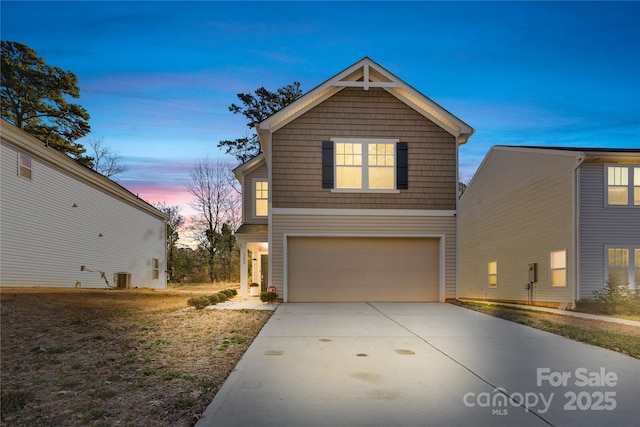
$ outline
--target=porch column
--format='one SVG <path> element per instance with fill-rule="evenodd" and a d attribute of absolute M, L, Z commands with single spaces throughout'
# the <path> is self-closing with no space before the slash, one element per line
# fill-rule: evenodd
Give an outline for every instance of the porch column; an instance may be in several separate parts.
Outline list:
<path fill-rule="evenodd" d="M 243 299 L 247 299 L 248 295 L 247 291 L 248 287 L 248 256 L 247 243 L 242 242 L 240 246 L 241 263 L 240 270 L 240 294 Z"/>

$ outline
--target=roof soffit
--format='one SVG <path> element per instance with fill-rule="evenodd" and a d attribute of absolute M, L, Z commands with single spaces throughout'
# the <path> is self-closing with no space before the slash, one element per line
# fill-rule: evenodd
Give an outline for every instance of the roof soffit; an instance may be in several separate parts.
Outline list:
<path fill-rule="evenodd" d="M 474 129 L 370 59 L 366 57 L 310 91 L 294 102 L 268 118 L 259 124 L 258 131 L 263 150 L 268 153 L 269 135 L 337 93 L 347 87 L 359 87 L 366 91 L 372 88 L 382 88 L 427 118 L 435 122 L 448 132 L 458 138 L 458 143 L 463 144 L 473 134 Z"/>

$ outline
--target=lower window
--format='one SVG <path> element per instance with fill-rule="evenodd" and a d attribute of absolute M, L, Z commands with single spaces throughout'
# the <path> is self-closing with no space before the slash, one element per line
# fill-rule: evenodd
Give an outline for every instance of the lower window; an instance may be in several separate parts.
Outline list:
<path fill-rule="evenodd" d="M 607 270 L 606 274 L 607 282 L 612 285 L 627 285 L 631 284 L 636 286 L 640 286 L 640 248 L 616 247 L 608 247 L 606 251 L 606 266 Z"/>
<path fill-rule="evenodd" d="M 555 251 L 550 253 L 550 286 L 566 286 L 567 269 L 566 266 L 566 249 L 561 251 Z"/>

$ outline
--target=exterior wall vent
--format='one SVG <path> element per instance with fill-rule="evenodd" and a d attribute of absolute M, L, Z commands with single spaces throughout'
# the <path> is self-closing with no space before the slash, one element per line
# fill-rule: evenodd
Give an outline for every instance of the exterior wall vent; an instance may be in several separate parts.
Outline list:
<path fill-rule="evenodd" d="M 115 287 L 118 289 L 127 289 L 131 288 L 131 273 L 125 272 L 116 272 L 118 273 L 114 273 L 114 279 Z"/>

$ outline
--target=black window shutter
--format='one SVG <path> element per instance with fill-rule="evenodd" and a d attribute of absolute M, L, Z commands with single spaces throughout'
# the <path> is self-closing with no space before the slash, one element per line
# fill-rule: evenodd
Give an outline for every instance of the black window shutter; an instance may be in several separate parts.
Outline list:
<path fill-rule="evenodd" d="M 408 144 L 405 142 L 398 142 L 396 147 L 397 167 L 397 176 L 396 180 L 397 182 L 397 189 L 408 189 Z"/>
<path fill-rule="evenodd" d="M 322 188 L 334 188 L 334 146 L 333 141 L 322 141 Z"/>

